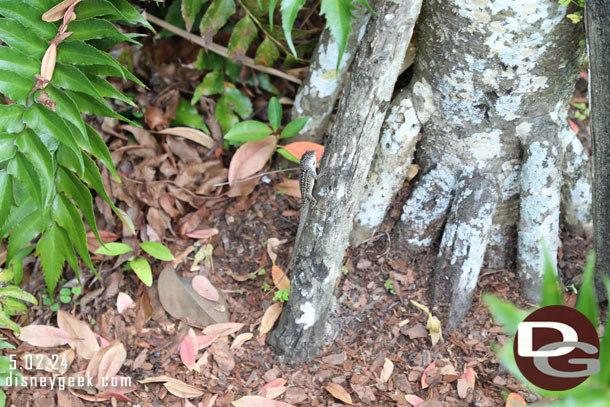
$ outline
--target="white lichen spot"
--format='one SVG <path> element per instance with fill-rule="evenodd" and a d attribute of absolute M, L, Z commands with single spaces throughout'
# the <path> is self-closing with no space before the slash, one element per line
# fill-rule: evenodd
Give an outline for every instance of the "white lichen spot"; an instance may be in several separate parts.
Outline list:
<path fill-rule="evenodd" d="M 430 118 L 433 112 L 436 110 L 434 100 L 434 94 L 432 88 L 423 77 L 422 79 L 414 84 L 413 89 L 413 94 L 417 101 L 417 116 L 419 120 L 422 124 L 427 122 Z"/>
<path fill-rule="evenodd" d="M 385 14 L 384 20 L 387 21 L 391 21 L 395 18 L 394 14 L 387 14 L 386 16 Z"/>
<path fill-rule="evenodd" d="M 294 321 L 299 325 L 303 325 L 304 330 L 311 328 L 314 324 L 316 320 L 316 315 L 315 308 L 311 302 L 307 302 L 300 306 L 301 316 Z"/>

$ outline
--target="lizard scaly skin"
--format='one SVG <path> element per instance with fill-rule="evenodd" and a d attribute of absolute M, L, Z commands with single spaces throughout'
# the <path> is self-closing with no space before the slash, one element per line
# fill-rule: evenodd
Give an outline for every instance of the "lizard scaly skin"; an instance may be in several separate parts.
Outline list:
<path fill-rule="evenodd" d="M 313 208 L 317 203 L 316 199 L 313 197 L 312 193 L 315 182 L 317 178 L 316 169 L 316 152 L 311 150 L 305 152 L 302 156 L 300 162 L 300 170 L 299 183 L 303 204 L 305 206 L 308 200 Z"/>

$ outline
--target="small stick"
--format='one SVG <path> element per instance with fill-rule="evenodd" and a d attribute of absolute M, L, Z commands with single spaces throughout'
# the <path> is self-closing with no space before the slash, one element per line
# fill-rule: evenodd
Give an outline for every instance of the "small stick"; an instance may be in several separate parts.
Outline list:
<path fill-rule="evenodd" d="M 267 175 L 284 172 L 298 170 L 298 166 L 293 168 L 289 168 L 280 170 L 276 170 L 259 174 L 256 174 L 252 176 L 245 178 L 233 181 L 234 182 L 227 182 L 215 184 L 213 186 L 215 187 L 233 184 L 236 183 L 244 182 L 249 180 Z"/>

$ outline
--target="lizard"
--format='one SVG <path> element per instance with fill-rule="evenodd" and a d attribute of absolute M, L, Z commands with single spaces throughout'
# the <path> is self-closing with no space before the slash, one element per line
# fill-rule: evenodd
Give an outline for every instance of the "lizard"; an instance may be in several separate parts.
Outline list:
<path fill-rule="evenodd" d="M 300 171 L 299 182 L 300 190 L 304 207 L 309 202 L 313 208 L 317 203 L 316 199 L 313 197 L 312 193 L 315 182 L 317 180 L 316 167 L 316 152 L 310 149 L 303 154 L 300 160 Z"/>

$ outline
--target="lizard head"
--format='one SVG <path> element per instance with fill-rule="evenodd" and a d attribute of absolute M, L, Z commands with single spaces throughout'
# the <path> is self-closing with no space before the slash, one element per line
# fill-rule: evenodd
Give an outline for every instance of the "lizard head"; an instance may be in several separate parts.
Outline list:
<path fill-rule="evenodd" d="M 309 166 L 313 166 L 315 169 L 316 163 L 316 151 L 312 150 L 307 150 L 302 156 L 300 161 L 304 164 L 303 165 Z"/>

